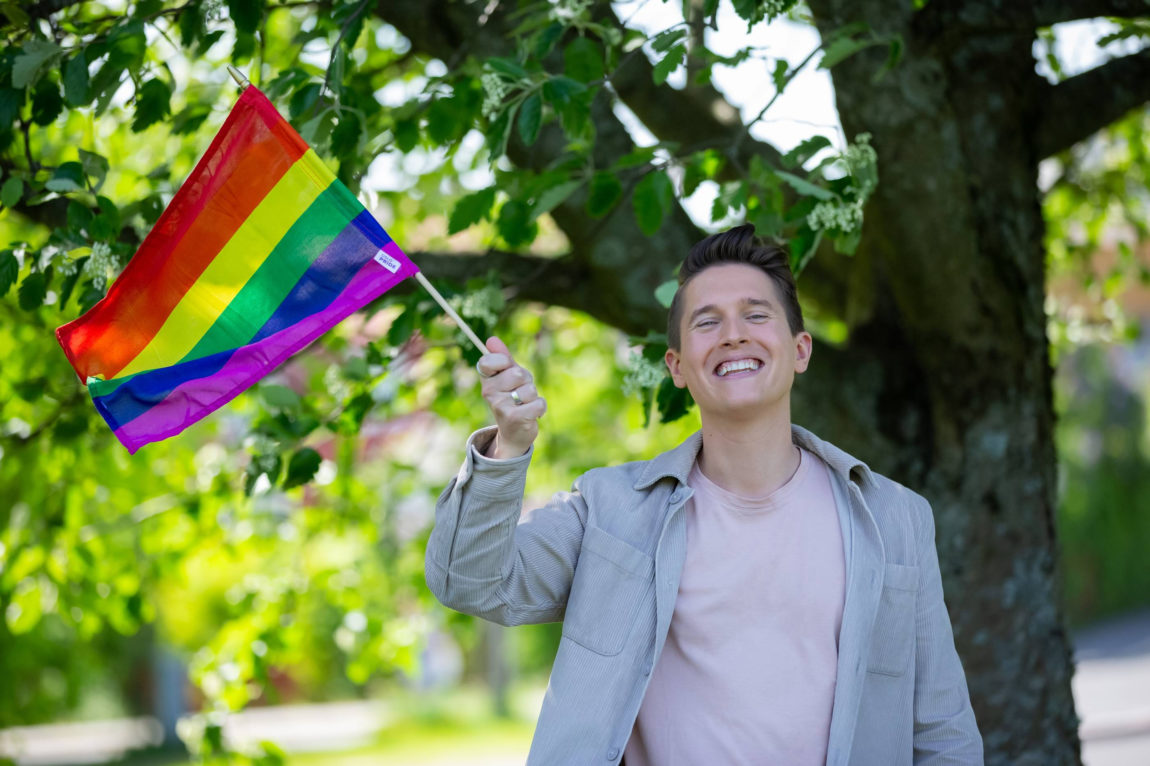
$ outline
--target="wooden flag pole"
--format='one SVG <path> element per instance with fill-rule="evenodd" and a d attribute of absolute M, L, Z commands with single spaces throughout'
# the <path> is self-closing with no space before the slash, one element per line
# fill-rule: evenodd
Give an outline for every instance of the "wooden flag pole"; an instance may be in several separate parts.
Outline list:
<path fill-rule="evenodd" d="M 417 271 L 414 275 L 416 279 L 424 289 L 428 292 L 444 311 L 458 326 L 481 354 L 487 354 L 488 350 L 483 342 L 449 304 L 432 284 L 426 279 L 422 273 Z M 246 88 L 251 83 L 246 77 L 231 65 L 227 65 L 228 72 L 241 89 Z"/>
<path fill-rule="evenodd" d="M 469 326 L 454 310 L 430 282 L 426 279 L 422 273 L 417 271 L 414 275 L 416 279 L 431 295 L 445 312 L 457 325 L 474 345 L 481 354 L 485 354 L 489 351 L 484 344 Z"/>

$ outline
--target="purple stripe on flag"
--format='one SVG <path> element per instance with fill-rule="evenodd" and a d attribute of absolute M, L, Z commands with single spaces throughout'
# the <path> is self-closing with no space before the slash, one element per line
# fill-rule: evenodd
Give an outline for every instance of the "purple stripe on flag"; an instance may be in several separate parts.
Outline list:
<path fill-rule="evenodd" d="M 165 397 L 137 417 L 115 429 L 115 434 L 132 454 L 144 444 L 168 438 L 225 404 L 316 338 L 399 282 L 419 271 L 393 241 L 380 249 L 399 263 L 396 273 L 372 259 L 377 248 L 367 255 L 367 263 L 357 272 L 348 285 L 327 308 L 258 341 L 236 350 L 219 370 L 210 376 L 188 381 L 177 386 Z"/>

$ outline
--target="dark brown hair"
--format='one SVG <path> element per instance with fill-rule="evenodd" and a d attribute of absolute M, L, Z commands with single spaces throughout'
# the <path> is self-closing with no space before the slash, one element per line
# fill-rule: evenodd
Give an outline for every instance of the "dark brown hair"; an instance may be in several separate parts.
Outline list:
<path fill-rule="evenodd" d="M 804 330 L 803 319 L 788 255 L 785 250 L 756 236 L 753 224 L 746 224 L 709 236 L 694 245 L 680 267 L 678 278 L 679 286 L 670 306 L 667 333 L 669 347 L 677 352 L 681 348 L 681 324 L 685 289 L 688 283 L 701 272 L 712 266 L 730 263 L 746 264 L 762 270 L 773 282 L 783 305 L 791 334 L 796 335 Z"/>

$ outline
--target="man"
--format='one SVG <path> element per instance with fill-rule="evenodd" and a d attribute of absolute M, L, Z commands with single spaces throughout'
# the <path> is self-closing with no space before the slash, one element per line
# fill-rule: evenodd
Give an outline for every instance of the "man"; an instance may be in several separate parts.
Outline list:
<path fill-rule="evenodd" d="M 629 766 L 745 764 L 890 766 L 900 764 L 982 764 L 982 747 L 943 597 L 930 507 L 924 499 L 790 421 L 790 387 L 811 361 L 812 339 L 805 330 L 786 253 L 755 238 L 753 226 L 745 225 L 701 240 L 684 261 L 669 318 L 666 363 L 676 386 L 688 388 L 699 408 L 702 431 L 656 459 L 591 470 L 542 508 L 519 520 L 526 472 L 545 402 L 502 342 L 493 338 L 477 366 L 497 425 L 472 435 L 462 469 L 440 498 L 426 556 L 427 583 L 444 605 L 505 625 L 563 620 L 563 634 L 527 763 L 533 764 L 625 763 Z"/>

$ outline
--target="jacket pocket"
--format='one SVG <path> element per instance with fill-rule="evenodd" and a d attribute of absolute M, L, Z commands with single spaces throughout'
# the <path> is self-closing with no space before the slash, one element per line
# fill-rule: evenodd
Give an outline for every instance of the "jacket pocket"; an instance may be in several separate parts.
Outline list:
<path fill-rule="evenodd" d="M 919 574 L 919 567 L 893 564 L 885 564 L 883 586 L 873 631 L 868 666 L 868 672 L 899 677 L 905 673 L 915 646 L 916 632 L 915 614 Z"/>
<path fill-rule="evenodd" d="M 653 582 L 654 561 L 646 553 L 597 527 L 589 526 L 585 529 L 582 545 L 567 604 L 563 626 L 563 636 L 598 654 L 609 656 L 621 653 Z"/>

